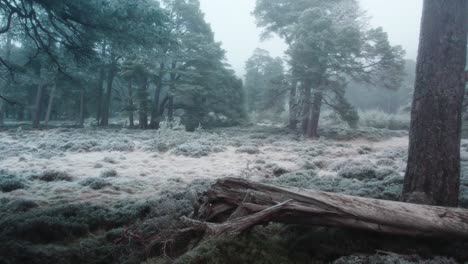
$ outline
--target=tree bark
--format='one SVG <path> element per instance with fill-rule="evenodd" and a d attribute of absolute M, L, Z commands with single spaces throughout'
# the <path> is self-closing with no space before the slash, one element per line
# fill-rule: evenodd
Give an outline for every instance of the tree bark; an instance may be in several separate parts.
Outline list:
<path fill-rule="evenodd" d="M 46 115 L 45 120 L 45 126 L 47 129 L 49 123 L 52 109 L 54 99 L 55 95 L 56 85 L 55 83 L 52 87 L 49 97 L 49 101 L 48 103 Z"/>
<path fill-rule="evenodd" d="M 133 128 L 134 126 L 134 111 L 133 92 L 133 83 L 131 78 L 130 77 L 128 84 L 128 89 L 129 97 L 128 102 L 129 112 L 128 110 L 129 118 L 129 124 L 130 128 Z"/>
<path fill-rule="evenodd" d="M 85 91 L 84 87 L 81 87 L 80 94 L 80 102 L 79 123 L 79 127 L 84 127 L 85 111 Z"/>
<path fill-rule="evenodd" d="M 298 81 L 294 81 L 290 88 L 289 103 L 289 123 L 288 127 L 292 130 L 296 130 L 297 128 L 298 120 L 297 107 L 298 109 L 297 100 L 297 89 Z"/>
<path fill-rule="evenodd" d="M 165 68 L 165 64 L 161 62 L 160 66 L 160 70 L 153 100 L 151 116 L 150 124 L 150 128 L 155 129 L 159 129 L 160 124 L 162 115 L 160 111 L 160 106 L 161 94 L 163 86 L 163 81 Z"/>
<path fill-rule="evenodd" d="M 103 106 L 103 94 L 105 74 L 105 70 L 104 67 L 100 69 L 99 78 L 97 85 L 98 92 L 97 96 L 97 100 L 96 119 L 99 124 L 101 123 Z"/>
<path fill-rule="evenodd" d="M 5 108 L 6 104 L 2 101 L 4 100 L 0 100 L 0 127 L 3 127 L 4 126 L 5 112 Z"/>
<path fill-rule="evenodd" d="M 111 108 L 112 97 L 113 83 L 115 76 L 117 72 L 117 67 L 116 63 L 112 57 L 112 62 L 110 66 L 109 67 L 108 73 L 106 94 L 105 101 L 103 109 L 101 124 L 99 125 L 103 126 L 107 126 L 109 125 L 109 121 Z"/>
<path fill-rule="evenodd" d="M 143 77 L 142 81 L 140 85 L 140 89 L 139 94 L 140 92 L 139 99 L 139 128 L 142 129 L 147 129 L 148 127 L 148 102 L 147 93 L 148 85 L 148 81 L 146 77 Z"/>
<path fill-rule="evenodd" d="M 346 228 L 395 235 L 402 235 L 422 237 L 452 237 L 468 238 L 468 210 L 461 209 L 412 204 L 356 197 L 347 195 L 313 191 L 301 189 L 277 187 L 241 179 L 229 178 L 219 180 L 199 199 L 203 202 L 194 216 L 198 220 L 184 219 L 196 228 L 205 230 L 205 236 L 211 237 L 224 236 L 235 236 L 256 225 L 261 225 L 270 222 Z"/>
<path fill-rule="evenodd" d="M 168 120 L 169 122 L 173 122 L 174 120 L 174 99 L 172 95 L 168 97 Z"/>
<path fill-rule="evenodd" d="M 37 128 L 40 126 L 41 112 L 42 108 L 42 104 L 43 92 L 46 86 L 45 84 L 39 84 L 37 90 L 35 102 L 33 110 L 33 128 Z"/>
<path fill-rule="evenodd" d="M 318 91 L 314 91 L 313 101 L 312 103 L 309 120 L 308 122 L 307 133 L 308 138 L 314 139 L 318 139 L 319 137 L 318 129 L 319 127 L 319 123 L 321 111 L 323 96 L 323 92 L 320 90 L 316 90 Z"/>
<path fill-rule="evenodd" d="M 312 88 L 312 82 L 309 80 L 305 80 L 302 85 L 303 91 L 303 100 L 302 119 L 302 125 L 303 135 L 307 135 L 310 119 L 311 108 L 312 102 L 312 96 L 311 92 Z"/>
<path fill-rule="evenodd" d="M 467 30 L 468 21 L 466 13 L 468 1 L 464 0 L 425 0 L 423 13 L 414 97 L 412 107 L 412 120 L 411 124 L 408 165 L 404 184 L 403 197 L 405 201 L 430 204 L 434 205 L 457 206 L 458 202 L 460 178 L 460 151 L 462 112 L 465 85 L 464 72 L 466 64 Z"/>
<path fill-rule="evenodd" d="M 101 119 L 103 107 L 102 101 L 103 99 L 103 94 L 105 74 L 105 67 L 106 66 L 102 65 L 99 74 L 99 78 L 97 86 L 98 91 L 97 98 L 97 109 L 96 119 L 99 125 L 101 123 Z M 102 58 L 104 58 L 106 53 L 106 44 L 105 40 L 102 44 L 101 49 L 101 54 Z"/>

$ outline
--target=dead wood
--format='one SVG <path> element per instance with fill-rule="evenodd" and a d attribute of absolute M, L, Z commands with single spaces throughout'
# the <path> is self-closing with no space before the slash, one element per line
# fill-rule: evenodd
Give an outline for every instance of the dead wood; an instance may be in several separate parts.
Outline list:
<path fill-rule="evenodd" d="M 182 219 L 195 229 L 205 231 L 205 237 L 236 236 L 254 226 L 274 222 L 289 224 L 297 224 L 346 228 L 396 235 L 404 235 L 420 237 L 454 237 L 468 238 L 468 210 L 456 208 L 448 208 L 363 198 L 340 194 L 321 192 L 302 189 L 278 187 L 236 178 L 229 178 L 220 180 L 209 189 L 201 199 L 202 203 L 199 210 L 199 216 L 197 220 L 186 218 Z"/>

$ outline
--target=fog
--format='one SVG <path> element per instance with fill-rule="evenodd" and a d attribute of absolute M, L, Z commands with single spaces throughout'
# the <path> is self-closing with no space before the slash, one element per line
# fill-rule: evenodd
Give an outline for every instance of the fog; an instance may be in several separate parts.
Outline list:
<path fill-rule="evenodd" d="M 286 46 L 279 38 L 273 38 L 262 42 L 259 37 L 262 30 L 256 27 L 255 19 L 251 14 L 255 6 L 255 0 L 200 0 L 202 10 L 204 11 L 206 20 L 210 23 L 215 33 L 216 40 L 222 42 L 224 48 L 227 52 L 227 57 L 228 61 L 239 76 L 243 76 L 245 72 L 244 67 L 245 62 L 251 55 L 254 50 L 258 47 L 268 50 L 273 56 L 283 56 Z M 416 59 L 419 34 L 419 30 L 422 7 L 422 0 L 394 0 L 390 1 L 386 0 L 360 0 L 362 7 L 367 13 L 373 26 L 376 27 L 381 26 L 388 34 L 393 45 L 402 45 L 407 52 L 406 58 Z"/>

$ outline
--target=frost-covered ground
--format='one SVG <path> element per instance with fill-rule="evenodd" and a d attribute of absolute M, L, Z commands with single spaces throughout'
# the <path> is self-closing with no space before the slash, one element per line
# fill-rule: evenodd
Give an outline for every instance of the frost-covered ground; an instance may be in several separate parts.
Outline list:
<path fill-rule="evenodd" d="M 401 192 L 408 141 L 406 132 L 367 128 L 352 130 L 335 127 L 324 127 L 322 140 L 310 141 L 279 127 L 269 126 L 221 129 L 190 133 L 166 128 L 156 131 L 113 129 L 106 130 L 62 128 L 38 131 L 17 128 L 0 132 L 0 227 L 0 263 L 138 263 L 145 259 L 145 246 L 130 239 L 125 241 L 128 226 L 136 226 L 144 234 L 150 236 L 175 226 L 180 216 L 191 214 L 193 193 L 202 192 L 215 180 L 224 177 L 242 177 L 267 183 L 345 193 L 368 197 L 397 200 Z M 468 206 L 468 141 L 464 141 L 462 149 L 463 166 L 462 205 Z M 278 239 L 281 254 L 285 258 L 285 239 Z M 330 253 L 320 259 L 329 261 L 337 257 L 336 253 Z M 297 240 L 297 231 L 288 234 L 293 240 Z M 267 246 L 273 256 L 275 250 Z M 332 240 L 327 243 L 338 243 Z"/>
<path fill-rule="evenodd" d="M 303 140 L 299 137 L 285 132 L 274 133 L 272 128 L 259 128 L 250 129 L 236 129 L 189 133 L 181 131 L 152 131 L 126 130 L 56 129 L 41 131 L 12 130 L 0 133 L 0 165 L 2 177 L 10 182 L 18 182 L 18 189 L 0 193 L 0 198 L 33 200 L 42 205 L 56 204 L 80 201 L 111 202 L 129 198 L 146 199 L 156 196 L 163 190 L 184 188 L 189 183 L 196 179 L 213 180 L 224 177 L 245 177 L 255 180 L 275 179 L 290 172 L 316 171 L 318 178 L 352 177 L 356 170 L 377 170 L 378 177 L 391 172 L 401 176 L 404 169 L 404 160 L 407 143 L 406 137 L 390 137 L 377 142 L 362 138 L 345 141 L 328 140 L 312 141 Z"/>

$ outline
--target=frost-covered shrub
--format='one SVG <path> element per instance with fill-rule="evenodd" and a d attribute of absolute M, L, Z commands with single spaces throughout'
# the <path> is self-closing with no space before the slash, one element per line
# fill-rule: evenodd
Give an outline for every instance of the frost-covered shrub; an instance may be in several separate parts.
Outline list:
<path fill-rule="evenodd" d="M 376 165 L 379 166 L 386 166 L 390 167 L 395 165 L 395 161 L 391 159 L 387 159 L 383 158 L 385 159 L 380 159 L 376 161 Z"/>
<path fill-rule="evenodd" d="M 274 179 L 263 180 L 265 183 L 290 187 L 296 187 L 336 193 L 341 193 L 364 197 L 391 200 L 399 200 L 402 191 L 403 177 L 396 174 L 391 174 L 379 179 L 378 177 L 363 178 L 363 180 L 359 180 L 351 178 L 347 178 L 328 176 L 318 176 L 314 170 L 301 170 L 282 175 Z"/>
<path fill-rule="evenodd" d="M 254 146 L 240 146 L 236 151 L 236 153 L 246 153 L 251 155 L 258 154 L 260 153 L 260 149 L 258 147 Z"/>
<path fill-rule="evenodd" d="M 66 181 L 73 181 L 73 177 L 71 176 L 66 172 L 53 170 L 47 170 L 38 175 L 33 175 L 31 178 L 34 180 L 38 180 L 47 182 Z"/>
<path fill-rule="evenodd" d="M 379 141 L 387 139 L 394 137 L 403 137 L 408 135 L 407 131 L 398 130 L 380 129 L 370 127 L 353 129 L 343 126 L 330 126 L 328 127 L 323 127 L 319 128 L 319 133 L 323 138 L 341 141 L 348 141 L 358 139 L 366 139 L 370 141 Z"/>
<path fill-rule="evenodd" d="M 88 178 L 81 182 L 80 184 L 83 186 L 87 186 L 94 190 L 99 190 L 112 185 L 111 184 L 111 183 L 104 179 L 100 178 L 92 177 L 94 178 Z"/>
<path fill-rule="evenodd" d="M 360 111 L 359 114 L 360 118 L 359 122 L 360 126 L 378 128 L 378 129 L 401 130 L 409 130 L 410 120 L 410 115 L 406 113 L 390 114 L 382 111 L 376 110 L 371 110 L 367 111 Z"/>
<path fill-rule="evenodd" d="M 96 151 L 98 146 L 99 146 L 99 142 L 96 140 L 91 139 L 89 140 L 76 140 L 68 142 L 65 143 L 60 149 L 64 151 L 77 152 L 89 152 Z"/>
<path fill-rule="evenodd" d="M 131 152 L 135 150 L 135 144 L 129 140 L 127 139 L 121 139 L 119 140 L 114 140 L 109 142 L 107 150 L 110 151 L 127 152 Z"/>
<path fill-rule="evenodd" d="M 47 216 L 41 216 L 29 219 L 28 219 L 18 225 L 15 233 L 16 238 L 20 239 L 24 239 L 33 242 L 48 242 L 64 240 L 75 237 L 85 235 L 88 231 L 87 226 L 81 223 L 65 221 L 59 217 Z"/>
<path fill-rule="evenodd" d="M 317 175 L 315 171 L 311 170 L 300 170 L 302 171 L 297 171 L 289 173 L 284 174 L 274 179 L 270 180 L 265 180 L 266 183 L 291 187 L 308 188 L 309 188 L 313 185 L 314 179 Z"/>
<path fill-rule="evenodd" d="M 109 178 L 116 177 L 118 176 L 118 172 L 116 170 L 112 169 L 107 169 L 109 170 L 106 170 L 102 172 L 101 172 L 100 176 L 104 178 Z"/>
<path fill-rule="evenodd" d="M 199 158 L 205 156 L 207 156 L 212 153 L 217 153 L 225 151 L 225 147 L 218 146 L 211 142 L 202 140 L 197 140 L 199 141 L 192 142 L 188 142 L 176 147 L 172 152 L 173 154 L 178 155 L 190 157 Z"/>
<path fill-rule="evenodd" d="M 8 210 L 12 211 L 13 212 L 25 212 L 30 210 L 39 206 L 37 202 L 31 200 L 27 200 L 21 199 L 19 200 L 15 200 L 9 203 L 8 206 Z"/>
<path fill-rule="evenodd" d="M 373 150 L 372 148 L 365 146 L 361 147 L 358 150 L 358 154 L 363 155 L 371 153 Z"/>
<path fill-rule="evenodd" d="M 104 157 L 102 161 L 106 163 L 112 164 L 116 164 L 118 163 L 114 158 L 110 157 Z"/>
<path fill-rule="evenodd" d="M 0 191 L 3 192 L 11 192 L 20 189 L 24 189 L 25 187 L 24 180 L 14 175 L 4 175 L 6 174 L 0 172 Z"/>

